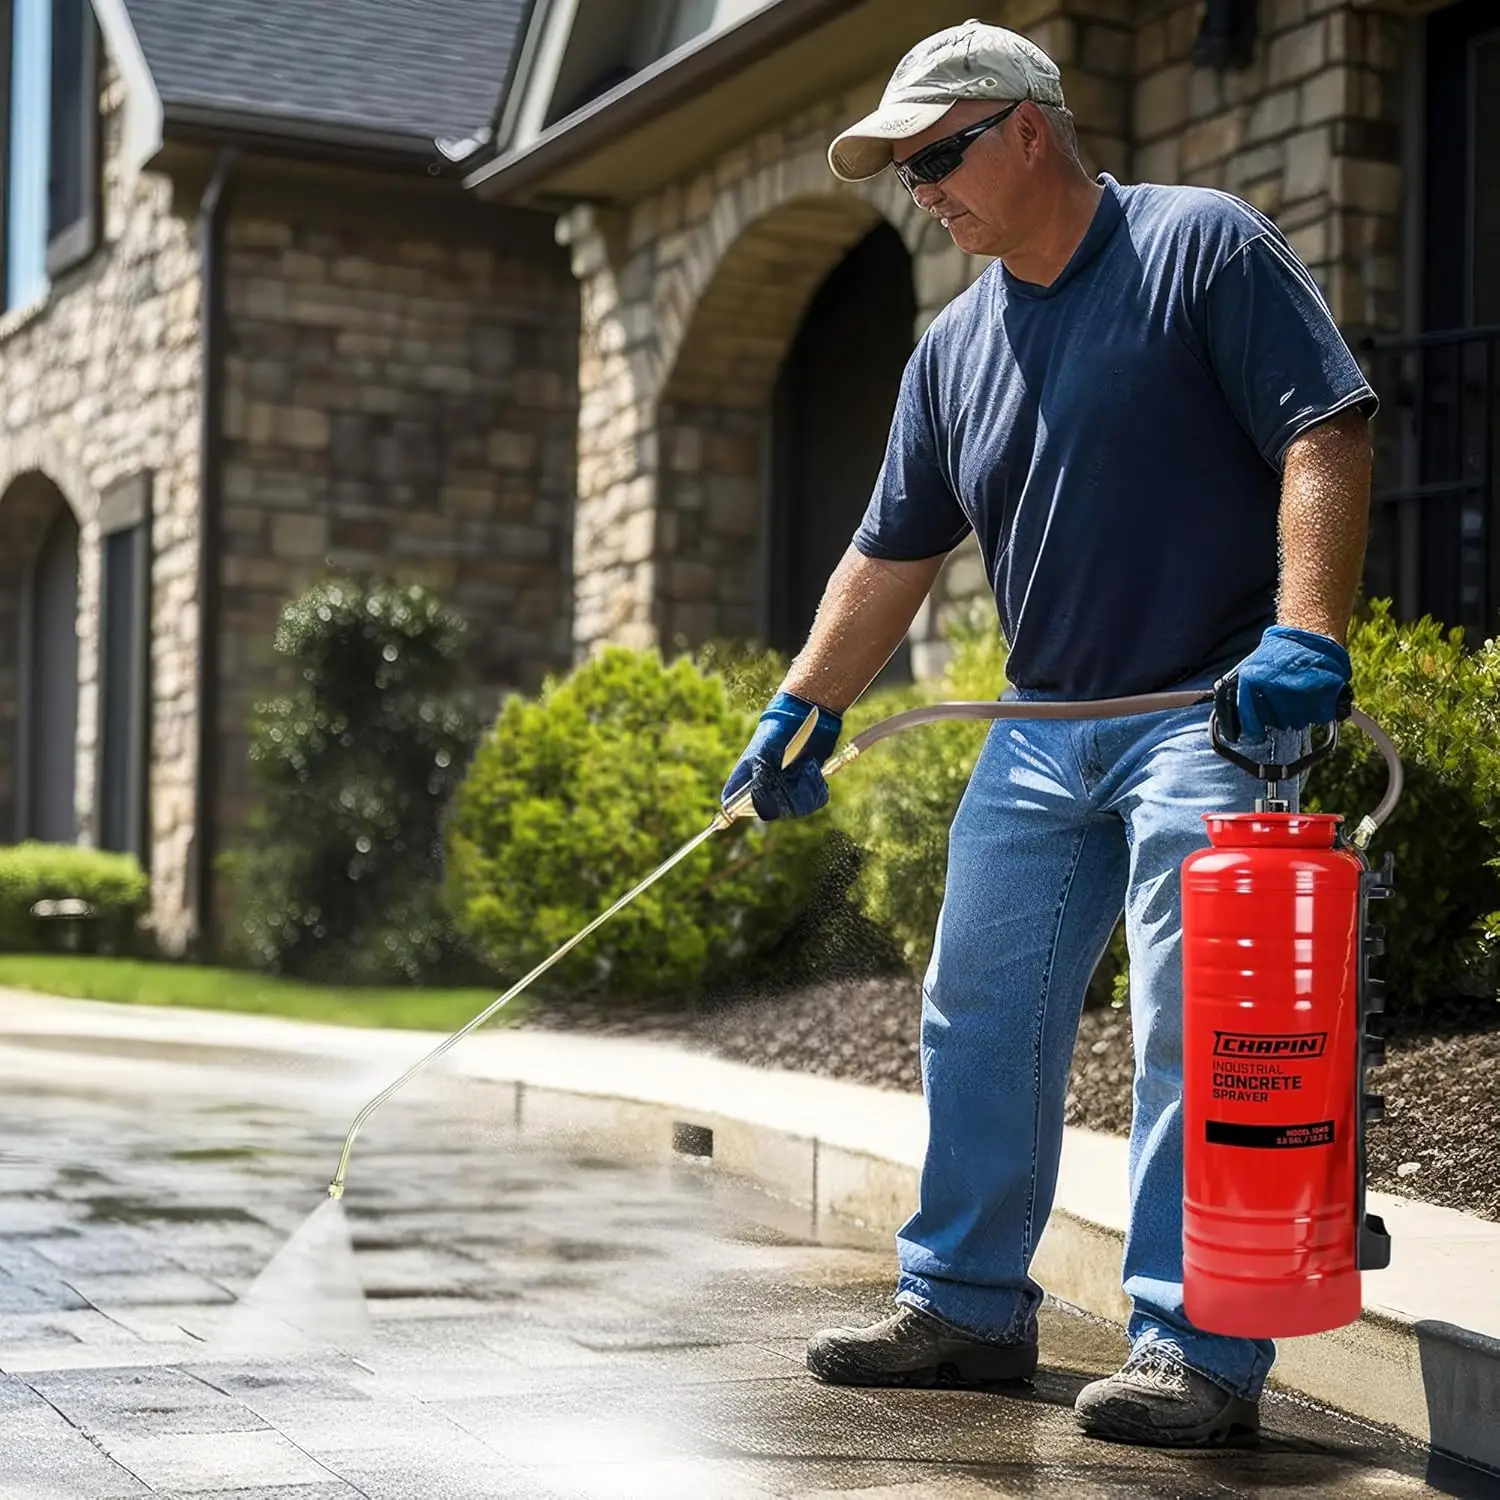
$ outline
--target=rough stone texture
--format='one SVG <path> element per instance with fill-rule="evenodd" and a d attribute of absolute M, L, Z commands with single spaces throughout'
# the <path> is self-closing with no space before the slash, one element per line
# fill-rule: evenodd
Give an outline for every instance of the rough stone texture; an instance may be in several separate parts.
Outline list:
<path fill-rule="evenodd" d="M 1249 68 L 1222 72 L 1193 65 L 1192 52 L 1202 5 L 1184 0 L 1148 5 L 1136 33 L 1133 176 L 1137 180 L 1187 182 L 1223 189 L 1243 198 L 1277 221 L 1322 287 L 1340 324 L 1352 334 L 1400 327 L 1399 217 L 1402 203 L 1400 85 L 1403 25 L 1396 6 L 1374 6 L 1347 0 L 1265 0 L 1260 9 L 1260 40 Z"/>
<path fill-rule="evenodd" d="M 823 156 L 831 123 L 860 106 L 845 99 L 756 139 L 752 147 L 620 214 L 577 208 L 558 227 L 582 286 L 574 641 L 584 651 L 610 639 L 640 645 L 758 629 L 761 602 L 756 585 L 765 544 L 763 455 L 772 382 L 807 301 L 836 262 L 884 215 L 899 231 L 918 264 L 945 255 L 930 221 L 889 178 L 856 189 L 842 188 L 830 177 Z M 947 279 L 964 286 L 968 269 L 950 248 Z M 921 310 L 925 325 L 947 296 Z"/>
<path fill-rule="evenodd" d="M 329 569 L 427 582 L 471 624 L 470 661 L 485 690 L 530 689 L 570 656 L 568 577 L 576 421 L 577 289 L 557 249 L 527 242 L 528 225 L 476 215 L 467 227 L 412 230 L 410 220 L 333 217 L 312 203 L 273 219 L 248 200 L 229 225 L 220 726 L 222 778 L 219 823 L 231 838 L 249 806 L 245 725 L 255 703 L 284 683 L 286 666 L 270 649 L 278 614 L 288 600 Z"/>
<path fill-rule="evenodd" d="M 101 91 L 104 143 L 102 244 L 86 263 L 62 276 L 45 302 L 0 318 L 0 836 L 12 837 L 14 819 L 19 601 L 53 503 L 67 503 L 79 524 L 79 658 L 76 812 L 79 841 L 92 841 L 96 786 L 99 583 L 98 497 L 115 481 L 144 470 L 153 474 L 151 838 L 154 919 L 168 945 L 184 940 L 192 819 L 199 378 L 198 287 L 194 224 L 173 212 L 171 187 L 163 177 L 127 174 L 119 151 L 125 90 L 111 68 Z"/>
<path fill-rule="evenodd" d="M 259 173 L 261 206 L 236 195 L 229 225 L 220 669 L 218 847 L 242 825 L 247 805 L 245 723 L 253 703 L 278 679 L 270 643 L 280 606 L 329 566 L 428 580 L 471 622 L 476 673 L 487 694 L 534 685 L 570 655 L 568 567 L 576 419 L 577 291 L 563 257 L 534 223 L 463 201 L 445 211 L 391 206 L 378 179 L 351 177 L 298 194 Z M 154 929 L 166 949 L 181 952 L 193 939 L 190 897 L 195 796 L 201 325 L 195 189 L 156 173 L 128 174 L 121 157 L 124 87 L 110 67 L 103 90 L 105 213 L 99 250 L 52 287 L 45 301 L 0 318 L 0 839 L 11 838 L 15 822 L 23 587 L 48 523 L 67 504 L 80 526 L 76 837 L 92 841 L 96 796 L 100 496 L 117 480 L 144 470 L 152 475 L 150 851 Z"/>

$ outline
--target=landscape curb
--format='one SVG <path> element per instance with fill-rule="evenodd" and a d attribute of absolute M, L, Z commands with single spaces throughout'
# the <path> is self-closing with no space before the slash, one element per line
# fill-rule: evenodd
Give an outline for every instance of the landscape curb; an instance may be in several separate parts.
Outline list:
<path fill-rule="evenodd" d="M 520 1130 L 631 1142 L 634 1157 L 659 1162 L 690 1155 L 795 1207 L 812 1211 L 814 1221 L 844 1222 L 879 1235 L 894 1235 L 916 1202 L 919 1168 L 718 1112 L 618 1094 L 583 1093 L 494 1076 L 488 1069 L 461 1066 L 455 1070 L 517 1090 L 509 1105 Z M 1500 1341 L 1451 1324 L 1422 1320 L 1369 1304 L 1358 1323 L 1329 1333 L 1280 1341 L 1271 1387 L 1310 1399 L 1431 1445 L 1437 1452 L 1500 1471 Z M 1122 1325 L 1129 1314 L 1119 1279 L 1125 1234 L 1070 1209 L 1055 1208 L 1033 1260 L 1033 1274 L 1050 1294 L 1065 1303 Z M 701 1154 L 711 1139 L 711 1158 Z"/>

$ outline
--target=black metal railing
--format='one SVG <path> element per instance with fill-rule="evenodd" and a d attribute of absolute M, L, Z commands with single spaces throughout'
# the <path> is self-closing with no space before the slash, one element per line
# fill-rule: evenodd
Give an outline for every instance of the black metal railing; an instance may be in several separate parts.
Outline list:
<path fill-rule="evenodd" d="M 1374 427 L 1375 479 L 1365 588 L 1371 597 L 1391 597 L 1398 617 L 1409 620 L 1427 613 L 1449 625 L 1462 625 L 1471 641 L 1485 638 L 1500 629 L 1500 476 L 1497 472 L 1497 430 L 1500 426 L 1500 326 L 1364 341 L 1360 350 L 1369 378 L 1382 402 Z"/>

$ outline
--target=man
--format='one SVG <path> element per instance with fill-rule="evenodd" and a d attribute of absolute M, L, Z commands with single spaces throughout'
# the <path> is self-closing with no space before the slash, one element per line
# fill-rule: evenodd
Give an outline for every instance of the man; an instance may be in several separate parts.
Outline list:
<path fill-rule="evenodd" d="M 1225 193 L 1092 180 L 1081 168 L 1056 66 L 1024 37 L 972 21 L 929 38 L 902 60 L 877 110 L 832 143 L 832 170 L 848 181 L 893 169 L 963 251 L 998 258 L 923 336 L 906 370 L 883 467 L 861 529 L 830 582 L 809 638 L 724 791 L 751 786 L 759 816 L 808 815 L 828 797 L 821 771 L 847 710 L 899 644 L 949 552 L 974 530 L 996 595 L 1016 698 L 1082 700 L 1217 684 L 1225 729 L 1261 760 L 1293 758 L 1310 727 L 1347 713 L 1350 664 L 1343 645 L 1364 557 L 1374 399 L 1308 274 L 1270 221 Z M 1085 985 L 1123 908 L 1130 952 L 1136 1065 L 1124 1285 L 1133 1307 L 1124 1369 L 1080 1393 L 1076 1413 L 1090 1434 L 1184 1447 L 1250 1436 L 1274 1346 L 1195 1330 L 1182 1308 L 1180 863 L 1204 843 L 1203 812 L 1250 809 L 1261 788 L 1211 750 L 1205 708 L 1099 721 L 1016 721 L 991 730 L 951 831 L 945 901 L 923 993 L 921 1057 L 931 1130 L 917 1212 L 899 1233 L 896 1313 L 871 1329 L 829 1329 L 810 1340 L 808 1366 L 824 1381 L 869 1385 L 978 1384 L 1030 1376 L 1036 1365 L 1038 1288 L 1028 1270 L 1054 1195 L 1069 1063 Z M 781 754 L 815 706 L 818 725 L 802 756 L 784 771 Z"/>

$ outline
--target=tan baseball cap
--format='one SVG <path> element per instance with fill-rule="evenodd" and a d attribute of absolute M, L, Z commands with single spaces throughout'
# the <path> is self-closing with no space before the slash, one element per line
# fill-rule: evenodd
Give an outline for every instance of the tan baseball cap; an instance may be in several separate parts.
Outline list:
<path fill-rule="evenodd" d="M 832 172 L 845 181 L 861 181 L 876 175 L 893 161 L 894 143 L 907 139 L 935 124 L 956 101 L 974 99 L 1004 101 L 1025 100 L 1065 108 L 1059 69 L 1040 47 L 1015 32 L 972 19 L 924 39 L 901 60 L 888 83 L 878 108 L 839 135 L 828 149 Z"/>

